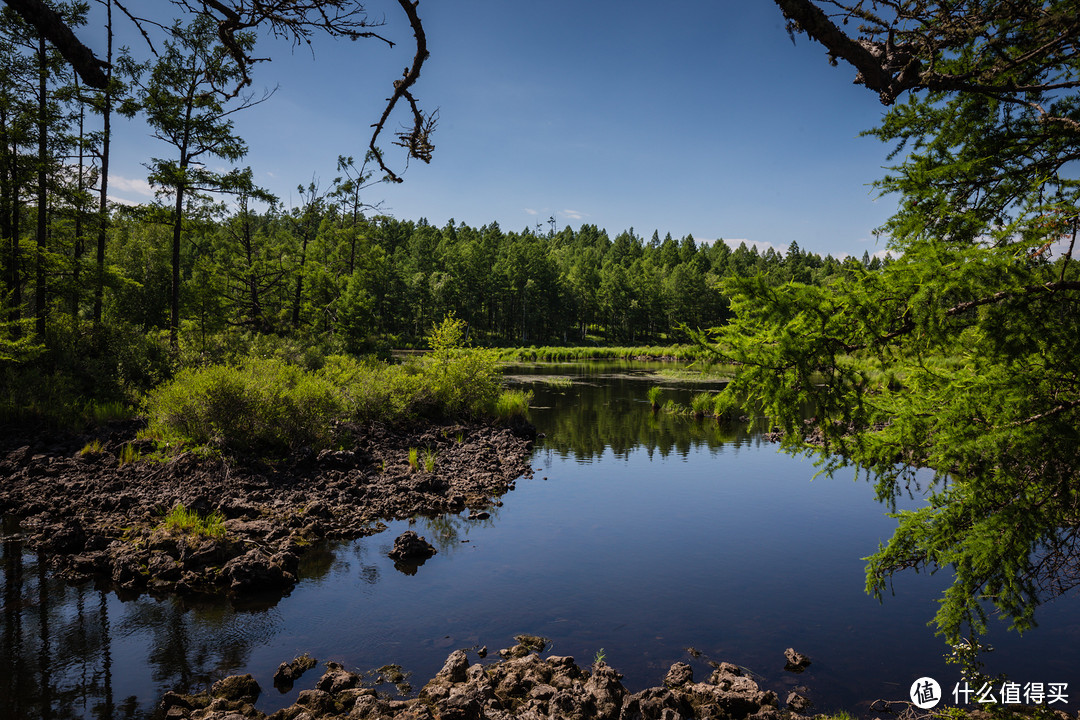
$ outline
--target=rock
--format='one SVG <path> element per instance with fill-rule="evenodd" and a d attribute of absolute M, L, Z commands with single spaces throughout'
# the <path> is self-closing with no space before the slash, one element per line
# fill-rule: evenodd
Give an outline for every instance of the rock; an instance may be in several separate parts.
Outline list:
<path fill-rule="evenodd" d="M 436 676 L 452 683 L 461 683 L 466 681 L 466 675 L 469 665 L 466 652 L 463 650 L 455 650 L 448 657 L 443 667 Z"/>
<path fill-rule="evenodd" d="M 797 713 L 801 713 L 812 706 L 812 702 L 797 692 L 793 691 L 788 694 L 786 700 L 786 704 L 789 709 Z"/>
<path fill-rule="evenodd" d="M 227 700 L 253 702 L 257 699 L 262 690 L 251 674 L 237 675 L 227 677 L 213 684 L 210 694 L 214 698 Z"/>
<path fill-rule="evenodd" d="M 811 660 L 806 656 L 796 651 L 792 648 L 787 648 L 784 653 L 786 659 L 785 670 L 798 673 L 803 671 L 811 664 Z"/>
<path fill-rule="evenodd" d="M 305 653 L 295 658 L 289 663 L 282 662 L 278 668 L 273 678 L 273 684 L 280 692 L 285 693 L 292 689 L 293 684 L 302 674 L 316 665 L 316 660 Z"/>
<path fill-rule="evenodd" d="M 486 645 L 477 650 L 477 654 L 481 659 L 485 658 L 488 654 L 488 649 Z"/>
<path fill-rule="evenodd" d="M 256 548 L 229 561 L 221 570 L 221 577 L 229 586 L 230 591 L 235 592 L 269 589 L 282 589 L 291 586 L 295 581 L 295 576 L 287 572 L 262 551 Z"/>
<path fill-rule="evenodd" d="M 360 683 L 360 676 L 345 670 L 343 666 L 338 663 L 332 662 L 326 662 L 327 670 L 316 684 L 316 688 L 321 691 L 333 694 L 343 690 L 357 687 Z"/>
<path fill-rule="evenodd" d="M 418 536 L 414 531 L 409 530 L 404 532 L 395 540 L 393 549 L 389 553 L 390 558 L 396 560 L 425 560 L 436 554 L 437 550 L 422 537 Z"/>
<path fill-rule="evenodd" d="M 677 662 L 672 665 L 667 674 L 664 681 L 664 685 L 670 688 L 674 688 L 684 685 L 693 681 L 693 670 L 688 664 L 681 662 Z"/>

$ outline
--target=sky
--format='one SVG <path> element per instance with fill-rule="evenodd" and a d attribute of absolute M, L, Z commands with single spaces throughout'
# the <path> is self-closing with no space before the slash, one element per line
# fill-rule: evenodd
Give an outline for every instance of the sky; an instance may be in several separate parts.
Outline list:
<path fill-rule="evenodd" d="M 805 250 L 836 255 L 884 252 L 884 241 L 873 234 L 897 206 L 895 197 L 880 198 L 871 183 L 884 174 L 890 148 L 860 133 L 877 125 L 884 110 L 875 94 L 854 84 L 851 67 L 830 67 L 824 49 L 802 35 L 792 44 L 776 4 L 762 0 L 639 2 L 635 0 L 551 0 L 541 3 L 512 0 L 421 0 L 419 7 L 431 54 L 413 91 L 423 109 L 440 113 L 432 163 L 410 162 L 401 185 L 377 184 L 364 199 L 397 218 L 443 226 L 452 219 L 476 227 L 496 222 L 505 230 L 519 230 L 555 219 L 557 228 L 592 223 L 614 235 L 630 228 L 647 239 L 653 233 L 785 248 L 793 239 Z M 396 1 L 375 0 L 366 4 L 371 16 L 387 20 L 381 32 L 398 43 L 393 49 L 377 40 L 348 41 L 317 37 L 310 49 L 264 38 L 256 51 L 273 59 L 254 68 L 255 90 L 276 89 L 269 100 L 234 116 L 257 182 L 291 205 L 299 203 L 297 184 L 331 186 L 339 154 L 361 158 L 394 81 L 412 61 L 412 33 Z M 169 157 L 170 148 L 152 138 L 143 121 L 122 124 L 115 145 L 110 184 L 116 199 L 141 203 L 152 199 L 144 165 L 151 156 Z M 395 170 L 405 166 L 404 150 L 382 143 Z M 120 31 L 137 56 L 147 51 L 131 27 Z M 81 32 L 86 43 L 103 55 L 104 40 L 94 36 L 90 25 Z M 387 129 L 398 129 L 409 119 L 401 113 Z"/>

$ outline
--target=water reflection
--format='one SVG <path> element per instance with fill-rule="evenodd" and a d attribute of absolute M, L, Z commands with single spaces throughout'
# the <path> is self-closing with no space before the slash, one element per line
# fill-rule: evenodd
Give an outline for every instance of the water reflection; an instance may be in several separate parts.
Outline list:
<path fill-rule="evenodd" d="M 165 690 L 196 690 L 227 674 L 250 671 L 265 690 L 257 706 L 266 713 L 290 704 L 318 679 L 318 671 L 307 672 L 287 694 L 270 691 L 274 668 L 304 652 L 361 671 L 397 663 L 422 681 L 436 674 L 452 649 L 486 645 L 494 652 L 520 633 L 545 635 L 554 642 L 553 652 L 588 661 L 602 648 L 633 691 L 658 684 L 673 661 L 689 661 L 700 678 L 709 672 L 705 659 L 687 656 L 691 644 L 708 659 L 738 662 L 762 675 L 764 685 L 781 692 L 796 681 L 816 691 L 816 711 L 855 710 L 863 700 L 906 697 L 906 686 L 921 675 L 957 679 L 942 659 L 944 644 L 926 627 L 947 577 L 899 577 L 896 596 L 880 605 L 863 594 L 863 560 L 895 527 L 866 484 L 835 479 L 810 482 L 812 464 L 781 455 L 744 428 L 649 411 L 645 393 L 655 380 L 624 364 L 600 363 L 572 369 L 563 366 L 517 369 L 518 381 L 535 390 L 533 420 L 546 436 L 532 465 L 540 470 L 482 516 L 449 515 L 392 522 L 385 532 L 359 541 L 315 546 L 300 561 L 301 582 L 286 599 L 254 599 L 242 605 L 139 597 L 126 600 L 88 585 L 71 587 L 52 578 L 40 556 L 26 553 L 9 527 L 4 528 L 0 630 L 0 718 L 147 718 Z M 1023 637 L 1000 632 L 992 669 L 1031 682 L 1066 681 L 1080 659 L 1080 617 L 1064 605 L 1039 616 L 1046 626 Z M 387 556 L 396 535 L 413 528 L 439 551 L 413 574 L 401 573 Z M 799 678 L 782 674 L 784 648 L 790 645 L 811 656 L 815 663 Z M 686 404 L 693 393 L 720 386 L 663 381 L 665 397 Z M 570 385 L 543 382 L 543 372 L 571 377 Z"/>
<path fill-rule="evenodd" d="M 565 375 L 568 369 L 562 365 L 516 366 L 511 377 L 514 381 L 532 390 L 534 394 L 530 416 L 546 435 L 542 444 L 545 451 L 586 463 L 594 461 L 609 450 L 616 458 L 625 459 L 633 452 L 644 452 L 651 459 L 656 452 L 664 459 L 673 454 L 683 458 L 702 448 L 714 450 L 726 445 L 736 450 L 745 444 L 755 443 L 744 422 L 719 423 L 709 418 L 697 420 L 687 415 L 650 411 L 647 396 L 648 389 L 656 383 L 663 387 L 663 398 L 687 406 L 693 393 L 721 390 L 724 384 L 721 379 L 692 382 L 679 382 L 656 375 L 656 371 L 671 368 L 658 363 L 631 371 L 621 363 L 592 363 L 578 368 L 569 388 L 548 383 L 548 377 Z"/>

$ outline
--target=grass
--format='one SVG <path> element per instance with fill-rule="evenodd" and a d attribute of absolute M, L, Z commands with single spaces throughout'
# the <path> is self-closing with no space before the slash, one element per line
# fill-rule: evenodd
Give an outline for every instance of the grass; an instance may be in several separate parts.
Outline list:
<path fill-rule="evenodd" d="M 546 385 L 557 388 L 569 388 L 573 385 L 571 378 L 563 376 L 553 376 L 542 379 Z"/>
<path fill-rule="evenodd" d="M 202 516 L 197 512 L 187 509 L 182 503 L 178 503 L 171 511 L 164 516 L 162 526 L 169 531 L 197 537 L 223 538 L 226 533 L 224 525 L 225 517 L 217 511 L 207 516 Z"/>
<path fill-rule="evenodd" d="M 499 395 L 494 405 L 493 414 L 499 420 L 507 421 L 517 417 L 524 417 L 527 411 L 533 396 L 532 391 L 512 390 L 506 390 Z"/>
<path fill-rule="evenodd" d="M 681 344 L 664 346 L 566 347 L 554 346 L 506 348 L 498 350 L 498 358 L 503 361 L 563 361 L 589 359 L 658 359 L 678 361 L 687 361 L 706 357 L 710 354 L 697 345 Z"/>
<path fill-rule="evenodd" d="M 94 440 L 87 442 L 79 452 L 80 456 L 97 455 L 102 453 L 104 449 L 100 439 L 94 439 Z"/>
<path fill-rule="evenodd" d="M 413 471 L 417 471 L 419 468 L 419 452 L 417 447 L 410 447 L 408 451 L 408 464 Z"/>
<path fill-rule="evenodd" d="M 437 452 L 427 448 L 424 449 L 423 459 L 425 472 L 430 473 L 434 471 L 435 463 L 437 455 Z"/>
<path fill-rule="evenodd" d="M 713 393 L 705 392 L 700 392 L 692 396 L 690 406 L 693 413 L 696 417 L 703 417 L 706 413 L 711 412 L 713 404 Z"/>
<path fill-rule="evenodd" d="M 140 457 L 140 453 L 132 444 L 125 444 L 122 448 L 119 457 L 119 465 L 121 466 L 136 462 Z"/>
<path fill-rule="evenodd" d="M 653 407 L 658 409 L 661 405 L 660 400 L 662 393 L 662 387 L 655 385 L 650 387 L 647 394 L 650 403 Z"/>

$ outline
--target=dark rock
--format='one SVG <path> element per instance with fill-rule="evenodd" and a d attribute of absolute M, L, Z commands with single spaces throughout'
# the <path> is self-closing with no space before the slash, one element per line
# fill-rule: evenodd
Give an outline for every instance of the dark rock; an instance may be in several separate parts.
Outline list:
<path fill-rule="evenodd" d="M 269 556 L 259 549 L 252 549 L 243 555 L 233 558 L 221 569 L 221 576 L 229 585 L 229 589 L 234 592 L 268 589 L 282 589 L 290 586 L 296 581 L 291 573 L 286 573 L 280 564 L 275 564 Z"/>
<path fill-rule="evenodd" d="M 396 560 L 411 560 L 426 559 L 436 554 L 437 550 L 422 537 L 418 536 L 414 531 L 409 530 L 404 532 L 395 540 L 393 549 L 389 553 L 390 558 Z"/>
<path fill-rule="evenodd" d="M 327 715 L 326 716 L 339 714 L 342 708 L 340 704 L 335 701 L 335 699 L 331 693 L 318 689 L 301 691 L 298 696 L 296 704 L 304 707 L 308 709 L 317 716 Z"/>
<path fill-rule="evenodd" d="M 792 648 L 787 648 L 784 653 L 786 659 L 785 670 L 798 673 L 803 671 L 811 664 L 811 660 L 806 656 L 796 651 Z"/>
<path fill-rule="evenodd" d="M 786 699 L 786 704 L 789 709 L 795 712 L 801 713 L 812 706 L 812 702 L 801 694 L 793 691 L 789 693 Z"/>
<path fill-rule="evenodd" d="M 343 690 L 357 687 L 360 683 L 360 676 L 354 673 L 345 670 L 341 664 L 333 662 L 326 663 L 327 670 L 315 685 L 318 690 L 333 694 Z"/>
<path fill-rule="evenodd" d="M 227 677 L 213 684 L 210 694 L 215 698 L 227 700 L 254 702 L 261 692 L 261 688 L 250 673 L 243 675 L 236 675 Z"/>
<path fill-rule="evenodd" d="M 664 680 L 664 685 L 670 688 L 674 688 L 684 685 L 693 681 L 693 671 L 690 665 L 682 662 L 676 662 L 670 668 Z"/>
<path fill-rule="evenodd" d="M 284 662 L 280 664 L 273 678 L 273 684 L 280 692 L 285 693 L 291 690 L 295 682 L 302 674 L 316 665 L 316 660 L 305 653 L 306 654 L 297 657 L 289 663 Z"/>
<path fill-rule="evenodd" d="M 488 649 L 486 645 L 481 647 L 477 651 L 478 656 L 482 659 L 488 655 Z"/>

